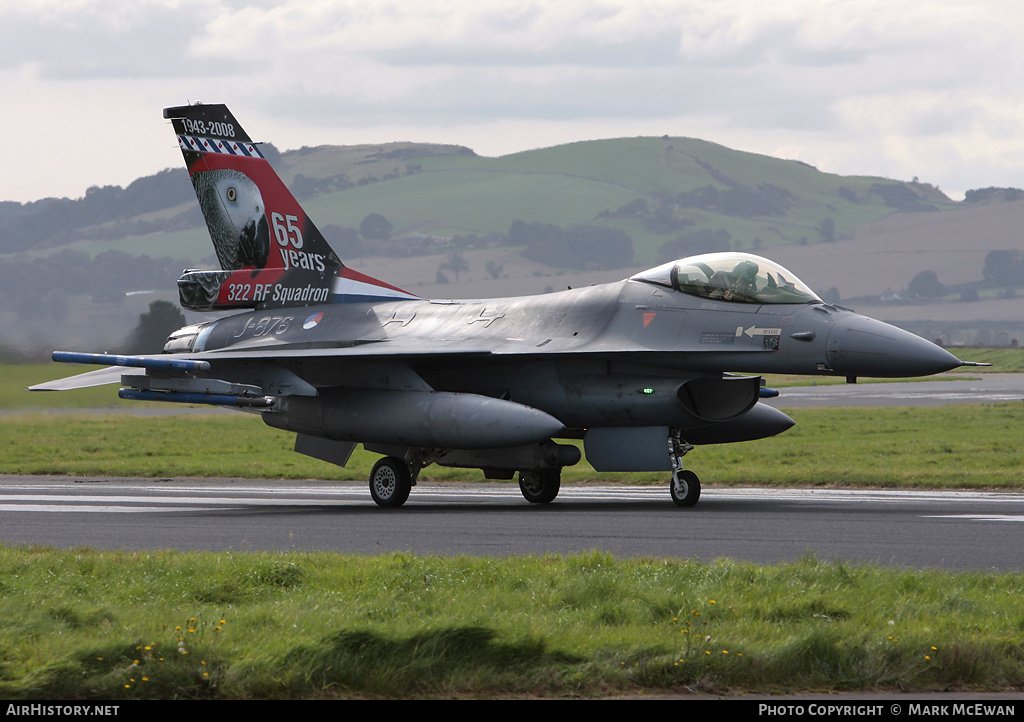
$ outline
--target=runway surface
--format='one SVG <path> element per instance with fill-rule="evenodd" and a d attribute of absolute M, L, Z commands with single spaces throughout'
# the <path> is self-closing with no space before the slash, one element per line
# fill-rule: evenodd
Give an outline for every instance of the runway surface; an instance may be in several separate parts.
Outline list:
<path fill-rule="evenodd" d="M 359 553 L 406 551 L 418 553 L 503 555 L 603 551 L 629 556 L 661 556 L 710 560 L 724 557 L 763 563 L 793 561 L 804 555 L 909 568 L 926 568 L 1019 571 L 1024 568 L 1020 540 L 1024 534 L 1024 492 L 926 492 L 709 488 L 695 509 L 677 509 L 663 487 L 569 485 L 551 505 L 538 506 L 525 503 L 515 484 L 420 484 L 404 508 L 388 510 L 374 506 L 364 483 L 168 479 L 160 480 L 7 476 L 0 478 L 0 543 L 37 544 L 68 548 L 83 546 L 106 549 L 262 550 L 335 551 Z"/>
<path fill-rule="evenodd" d="M 796 408 L 842 406 L 931 406 L 966 403 L 994 403 L 1017 402 L 1024 400 L 1024 374 L 993 374 L 981 374 L 975 378 L 930 380 L 926 381 L 815 385 L 781 388 L 779 397 L 767 401 L 773 406 L 783 408 Z"/>

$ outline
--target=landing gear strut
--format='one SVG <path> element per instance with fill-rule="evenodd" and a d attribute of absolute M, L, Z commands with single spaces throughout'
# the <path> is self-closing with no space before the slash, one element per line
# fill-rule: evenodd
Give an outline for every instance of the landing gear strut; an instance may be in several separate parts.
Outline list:
<path fill-rule="evenodd" d="M 523 470 L 519 470 L 519 485 L 524 498 L 531 503 L 549 503 L 556 497 L 560 489 L 560 469 Z"/>
<path fill-rule="evenodd" d="M 672 478 L 670 482 L 670 494 L 675 504 L 681 507 L 692 507 L 698 502 L 701 490 L 699 478 L 694 472 L 683 469 L 682 459 L 693 447 L 681 439 L 679 431 L 673 428 L 668 438 L 669 453 L 673 470 Z"/>

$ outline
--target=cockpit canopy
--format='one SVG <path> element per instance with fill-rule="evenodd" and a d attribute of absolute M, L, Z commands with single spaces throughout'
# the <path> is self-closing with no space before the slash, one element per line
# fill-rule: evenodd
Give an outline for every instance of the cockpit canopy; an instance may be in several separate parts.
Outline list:
<path fill-rule="evenodd" d="M 727 252 L 699 255 L 676 260 L 632 276 L 630 280 L 646 282 L 671 288 L 677 291 L 704 298 L 740 303 L 763 304 L 786 304 L 820 302 L 817 296 L 793 274 L 774 262 L 751 254 Z"/>

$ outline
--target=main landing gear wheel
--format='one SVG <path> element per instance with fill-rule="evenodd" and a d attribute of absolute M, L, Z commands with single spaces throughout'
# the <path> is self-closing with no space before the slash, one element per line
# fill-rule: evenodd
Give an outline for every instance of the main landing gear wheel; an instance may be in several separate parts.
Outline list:
<path fill-rule="evenodd" d="M 519 475 L 519 485 L 524 498 L 531 503 L 550 503 L 557 495 L 560 488 L 560 469 L 546 469 L 542 470 L 520 470 Z"/>
<path fill-rule="evenodd" d="M 380 459 L 374 466 L 369 479 L 369 486 L 371 495 L 375 503 L 382 507 L 399 507 L 406 502 L 410 494 L 412 484 L 410 471 L 408 466 L 403 460 L 392 456 Z"/>
<path fill-rule="evenodd" d="M 679 470 L 673 474 L 670 484 L 670 493 L 675 504 L 681 507 L 693 507 L 698 501 L 700 496 L 701 488 L 699 479 L 694 472 L 687 470 Z"/>

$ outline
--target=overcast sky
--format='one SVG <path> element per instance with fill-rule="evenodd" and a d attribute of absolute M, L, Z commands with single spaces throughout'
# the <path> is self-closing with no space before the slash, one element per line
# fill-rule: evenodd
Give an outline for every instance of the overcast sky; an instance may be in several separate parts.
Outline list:
<path fill-rule="evenodd" d="M 181 157 L 161 108 L 193 101 L 226 102 L 253 139 L 273 142 L 279 148 L 405 140 L 459 143 L 488 157 L 584 139 L 665 135 L 697 137 L 743 150 L 802 160 L 830 173 L 874 175 L 933 183 L 957 199 L 970 188 L 1024 185 L 1024 2 L 1013 0 L 383 0 L 0 0 L 0 123 L 6 143 L 0 178 L 0 200 L 28 201 L 48 196 L 80 197 L 90 185 L 125 185 L 140 176 L 181 165 Z"/>

